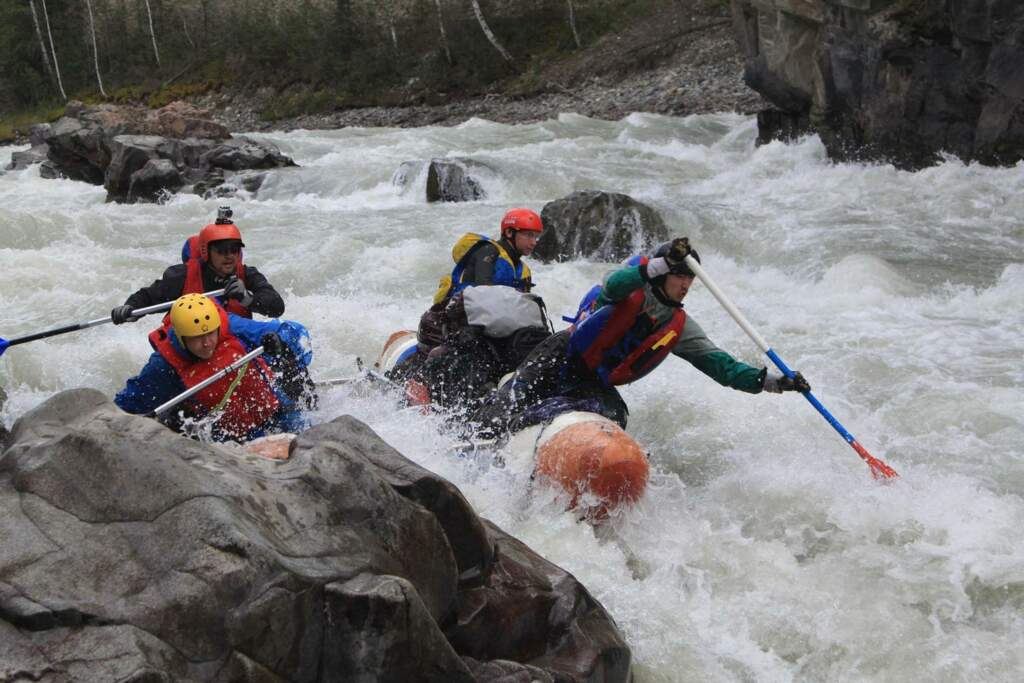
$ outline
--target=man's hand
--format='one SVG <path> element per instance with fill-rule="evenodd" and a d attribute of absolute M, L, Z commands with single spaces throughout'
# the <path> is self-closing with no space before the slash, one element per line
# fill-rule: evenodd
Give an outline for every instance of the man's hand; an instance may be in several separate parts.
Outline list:
<path fill-rule="evenodd" d="M 260 342 L 263 347 L 266 354 L 277 356 L 282 354 L 284 350 L 284 345 L 278 334 L 274 333 L 267 333 L 262 336 Z"/>
<path fill-rule="evenodd" d="M 139 318 L 132 315 L 133 307 L 126 304 L 113 308 L 111 312 L 111 319 L 114 325 L 119 325 L 128 322 L 136 322 Z"/>
<path fill-rule="evenodd" d="M 672 242 L 669 250 L 664 258 L 670 267 L 685 263 L 685 257 L 691 253 L 691 247 L 688 238 L 687 237 L 675 238 Z"/>
<path fill-rule="evenodd" d="M 236 276 L 233 276 L 227 283 L 224 288 L 224 297 L 227 299 L 232 299 L 240 302 L 243 306 L 247 306 L 252 300 L 252 295 L 245 287 L 244 283 Z"/>
<path fill-rule="evenodd" d="M 800 372 L 795 372 L 792 378 L 780 375 L 770 374 L 766 374 L 763 386 L 763 390 L 771 393 L 781 393 L 789 391 L 798 391 L 802 393 L 811 392 L 811 387 L 807 381 Z"/>

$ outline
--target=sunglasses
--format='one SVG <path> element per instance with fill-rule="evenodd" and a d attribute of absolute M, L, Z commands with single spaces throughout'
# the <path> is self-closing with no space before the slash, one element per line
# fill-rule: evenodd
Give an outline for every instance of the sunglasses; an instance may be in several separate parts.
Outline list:
<path fill-rule="evenodd" d="M 236 242 L 222 244 L 211 243 L 210 248 L 214 251 L 221 254 L 236 254 L 240 253 L 242 249 L 242 245 Z"/>

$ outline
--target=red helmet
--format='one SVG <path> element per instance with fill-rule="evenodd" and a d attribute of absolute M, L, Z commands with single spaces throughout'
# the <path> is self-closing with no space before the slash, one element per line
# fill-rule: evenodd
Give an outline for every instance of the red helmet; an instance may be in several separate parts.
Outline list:
<path fill-rule="evenodd" d="M 543 226 L 541 218 L 537 213 L 531 210 L 523 208 L 515 208 L 508 211 L 501 220 L 501 233 L 504 234 L 508 229 L 530 231 L 539 233 L 543 231 Z"/>
<path fill-rule="evenodd" d="M 232 223 L 207 224 L 199 233 L 199 255 L 201 259 L 205 261 L 209 260 L 209 246 L 212 242 L 224 240 L 232 240 L 237 241 L 244 247 L 241 235 L 236 225 Z"/>

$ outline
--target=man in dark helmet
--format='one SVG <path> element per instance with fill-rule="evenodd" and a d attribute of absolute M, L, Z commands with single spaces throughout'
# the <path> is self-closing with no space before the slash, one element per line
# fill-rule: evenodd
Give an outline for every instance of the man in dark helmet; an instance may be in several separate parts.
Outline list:
<path fill-rule="evenodd" d="M 682 302 L 694 281 L 694 274 L 685 263 L 688 254 L 700 263 L 699 255 L 690 246 L 687 238 L 678 238 L 657 248 L 651 257 L 632 258 L 626 266 L 609 274 L 603 283 L 585 296 L 573 326 L 543 340 L 517 368 L 513 377 L 487 399 L 472 421 L 480 425 L 483 436 L 497 436 L 503 429 L 523 427 L 524 412 L 557 397 L 560 406 L 599 412 L 625 428 L 629 410 L 615 387 L 635 381 L 652 371 L 671 353 L 682 358 L 720 384 L 749 393 L 795 391 L 810 391 L 810 386 L 799 372 L 793 379 L 742 363 L 713 344 L 695 321 L 684 313 Z"/>

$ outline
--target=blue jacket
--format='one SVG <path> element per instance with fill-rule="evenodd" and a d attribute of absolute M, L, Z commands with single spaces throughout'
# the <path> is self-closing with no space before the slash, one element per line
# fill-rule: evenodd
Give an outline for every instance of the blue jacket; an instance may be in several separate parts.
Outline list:
<path fill-rule="evenodd" d="M 185 391 L 186 387 L 172 366 L 159 353 L 154 352 L 138 375 L 127 380 L 126 386 L 115 395 L 114 403 L 126 412 L 134 414 L 147 414 L 164 403 Z M 269 333 L 277 333 L 303 367 L 308 367 L 312 359 L 311 337 L 305 327 L 298 322 L 281 320 L 257 321 L 228 314 L 231 332 L 249 350 L 259 346 L 262 336 Z M 280 402 L 280 407 L 273 420 L 262 429 L 248 435 L 247 439 L 257 438 L 269 433 L 302 431 L 309 425 L 295 402 L 276 386 L 272 389 Z M 172 344 L 179 345 L 177 338 L 172 335 Z"/>

